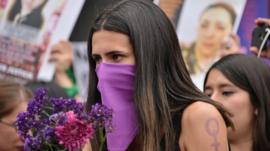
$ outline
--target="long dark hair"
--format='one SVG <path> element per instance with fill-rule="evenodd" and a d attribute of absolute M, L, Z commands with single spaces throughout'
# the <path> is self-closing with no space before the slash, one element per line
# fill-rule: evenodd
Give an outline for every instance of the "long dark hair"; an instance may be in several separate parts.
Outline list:
<path fill-rule="evenodd" d="M 97 77 L 95 71 L 95 62 L 92 58 L 92 37 L 95 31 L 105 30 L 117 32 L 128 35 L 134 51 L 136 65 L 135 88 L 134 100 L 136 105 L 140 127 L 138 137 L 140 138 L 143 151 L 161 151 L 160 142 L 163 138 L 165 144 L 164 151 L 172 151 L 176 142 L 178 143 L 178 138 L 173 129 L 172 119 L 174 115 L 178 115 L 178 120 L 183 109 L 190 104 L 198 100 L 210 102 L 209 98 L 199 91 L 192 82 L 185 65 L 183 59 L 175 30 L 169 19 L 160 8 L 148 0 L 123 0 L 102 12 L 96 19 L 92 28 L 91 27 L 88 43 L 88 51 L 90 70 L 88 105 L 100 99 L 100 95 L 97 89 Z M 219 107 L 222 112 L 223 110 Z"/>
<path fill-rule="evenodd" d="M 219 70 L 227 79 L 240 88 L 244 90 L 249 93 L 251 100 L 252 105 L 258 110 L 258 114 L 256 120 L 255 126 L 253 130 L 253 139 L 254 137 L 253 146 L 253 151 L 263 151 L 270 150 L 270 102 L 269 97 L 270 99 L 270 68 L 264 63 L 259 59 L 254 56 L 250 56 L 238 54 L 236 55 L 231 55 L 224 57 L 214 64 L 212 66 L 208 71 L 204 83 L 204 88 L 209 74 L 213 69 Z"/>

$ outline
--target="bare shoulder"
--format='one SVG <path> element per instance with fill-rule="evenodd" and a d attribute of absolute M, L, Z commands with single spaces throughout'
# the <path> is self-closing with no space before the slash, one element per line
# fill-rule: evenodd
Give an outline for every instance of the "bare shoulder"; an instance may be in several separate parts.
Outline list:
<path fill-rule="evenodd" d="M 209 126 L 210 127 L 214 126 L 215 127 L 219 127 L 219 129 L 226 129 L 225 121 L 224 120 L 221 114 L 215 106 L 211 104 L 204 102 L 199 101 L 194 103 L 193 103 L 190 105 L 184 110 L 181 122 L 182 129 L 182 133 L 185 134 L 187 131 L 190 135 L 193 132 L 195 134 L 201 131 L 208 132 L 204 130 L 207 130 Z"/>
<path fill-rule="evenodd" d="M 214 105 L 204 102 L 199 101 L 194 103 L 193 103 L 186 108 L 183 113 L 182 122 L 186 122 L 192 124 L 193 122 L 204 121 L 205 121 L 205 119 L 213 118 L 222 119 L 222 117 L 220 113 Z"/>
<path fill-rule="evenodd" d="M 183 113 L 181 123 L 181 131 L 179 143 L 182 150 L 194 151 L 203 150 L 212 151 L 216 150 L 225 151 L 228 149 L 227 143 L 228 145 L 227 139 L 226 126 L 221 114 L 215 106 L 211 104 L 203 102 L 198 101 L 198 102 L 193 103 L 186 108 Z"/>

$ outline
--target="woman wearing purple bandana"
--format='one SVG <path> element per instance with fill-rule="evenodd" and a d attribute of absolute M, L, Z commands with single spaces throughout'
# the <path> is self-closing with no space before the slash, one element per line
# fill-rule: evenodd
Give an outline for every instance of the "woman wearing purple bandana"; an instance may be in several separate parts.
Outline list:
<path fill-rule="evenodd" d="M 226 111 L 218 104 L 211 100 L 194 86 L 190 78 L 182 57 L 181 51 L 175 31 L 170 21 L 160 8 L 154 4 L 149 0 L 122 0 L 107 9 L 98 16 L 90 32 L 88 44 L 89 50 L 90 74 L 88 104 L 89 105 L 101 100 L 103 104 L 113 109 L 113 128 L 112 132 L 106 134 L 107 140 L 107 150 L 112 151 L 203 151 L 228 151 L 228 147 L 226 127 L 232 125 L 226 115 Z M 92 144 L 93 151 L 96 145 Z"/>

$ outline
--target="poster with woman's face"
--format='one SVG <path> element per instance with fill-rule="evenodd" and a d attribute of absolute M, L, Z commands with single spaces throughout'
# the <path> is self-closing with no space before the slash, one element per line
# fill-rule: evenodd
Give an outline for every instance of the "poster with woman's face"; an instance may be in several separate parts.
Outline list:
<path fill-rule="evenodd" d="M 53 69 L 48 66 L 47 62 L 51 45 L 61 39 L 68 39 L 73 27 L 82 7 L 84 0 L 75 0 L 77 1 L 69 0 L 0 0 L 0 74 L 0 78 L 13 77 L 19 80 L 29 81 L 30 80 L 34 80 L 38 78 L 44 80 L 49 80 L 53 74 Z"/>
<path fill-rule="evenodd" d="M 176 29 L 179 40 L 183 54 L 184 59 L 190 74 L 195 84 L 201 89 L 203 84 L 204 76 L 206 72 L 212 64 L 220 58 L 221 54 L 221 46 L 225 38 L 232 33 L 236 32 L 239 25 L 246 1 L 247 0 L 205 0 L 201 1 L 195 0 L 185 0 L 182 6 L 181 10 L 181 14 L 179 14 L 176 25 Z"/>
<path fill-rule="evenodd" d="M 48 0 L 5 0 L 5 2 L 3 5 L 3 12 L 1 18 L 1 35 L 18 39 L 23 39 L 28 42 L 35 43 L 37 43 L 39 35 L 42 30 L 46 25 L 46 21 L 47 19 L 45 15 L 44 14 L 45 10 L 44 10 L 48 3 Z"/>

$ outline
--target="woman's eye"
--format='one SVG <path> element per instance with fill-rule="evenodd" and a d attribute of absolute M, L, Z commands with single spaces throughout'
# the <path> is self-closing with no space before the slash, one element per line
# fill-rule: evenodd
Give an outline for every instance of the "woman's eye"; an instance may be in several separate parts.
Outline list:
<path fill-rule="evenodd" d="M 204 89 L 204 94 L 208 96 L 209 97 L 213 96 L 212 95 L 212 91 L 208 89 L 206 89 L 205 91 Z"/>
<path fill-rule="evenodd" d="M 96 63 L 97 64 L 101 61 L 101 57 L 99 56 L 94 56 L 92 57 L 93 59 Z"/>
<path fill-rule="evenodd" d="M 213 95 L 211 94 L 205 94 L 209 97 L 211 97 Z"/>
<path fill-rule="evenodd" d="M 208 22 L 202 22 L 200 25 L 201 28 L 208 28 L 209 24 Z"/>
<path fill-rule="evenodd" d="M 122 56 L 118 54 L 114 54 L 113 56 L 112 54 L 112 60 L 118 62 L 116 61 L 120 61 L 122 57 Z"/>
<path fill-rule="evenodd" d="M 224 31 L 225 29 L 225 27 L 223 26 L 218 26 L 217 29 L 221 31 Z"/>
<path fill-rule="evenodd" d="M 229 96 L 233 94 L 235 92 L 229 91 L 226 91 L 222 92 L 222 95 L 227 96 Z"/>
<path fill-rule="evenodd" d="M 210 93 L 204 93 L 209 97 L 211 97 L 213 95 Z"/>

